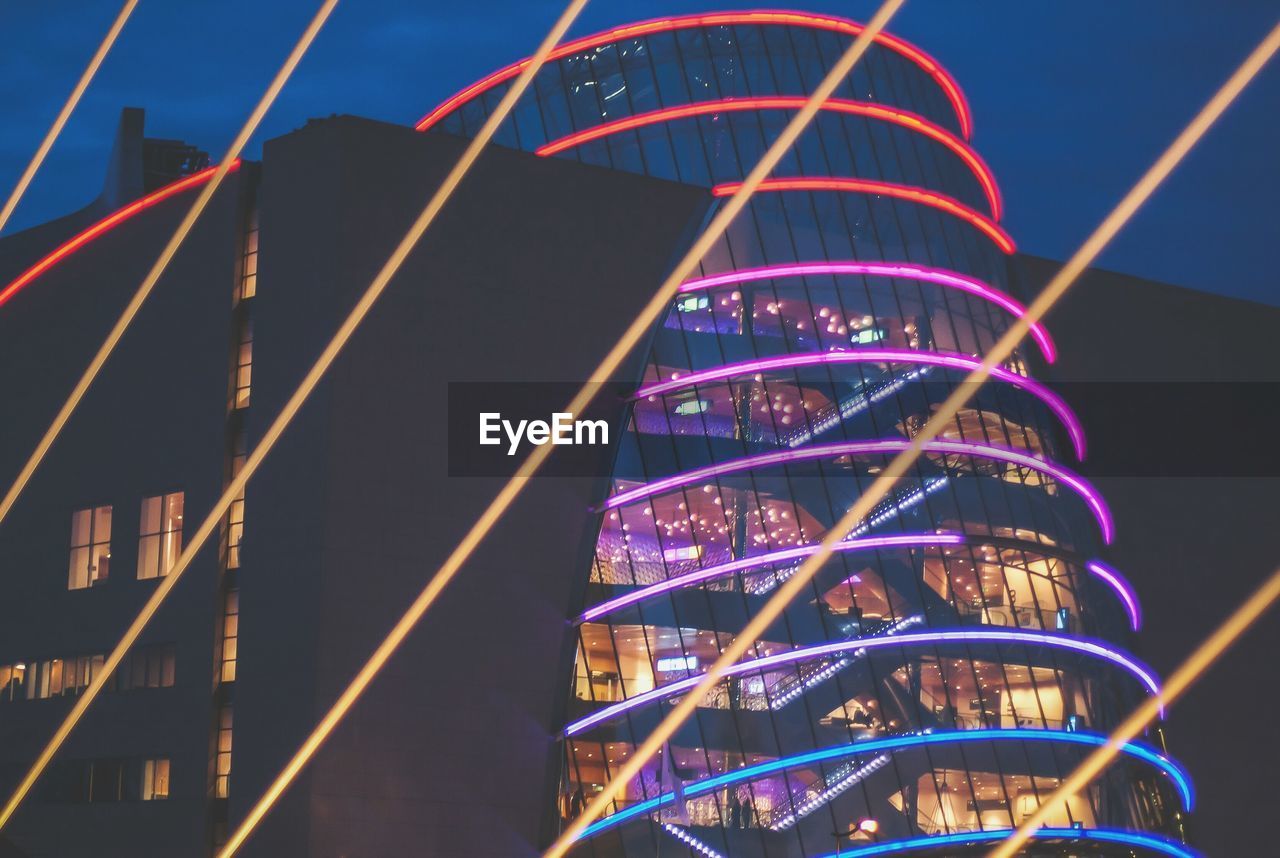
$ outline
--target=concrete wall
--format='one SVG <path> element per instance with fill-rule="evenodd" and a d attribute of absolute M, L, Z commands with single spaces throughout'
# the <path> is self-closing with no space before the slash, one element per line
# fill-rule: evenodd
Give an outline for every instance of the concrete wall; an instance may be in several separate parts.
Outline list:
<path fill-rule="evenodd" d="M 1105 271 L 1088 272 L 1046 323 L 1061 347 L 1055 377 L 1067 380 L 1067 398 L 1096 404 L 1082 412 L 1092 454 L 1083 467 L 1113 506 L 1118 535 L 1109 557 L 1133 582 L 1145 610 L 1145 625 L 1138 637 L 1138 653 L 1166 676 L 1280 563 L 1280 529 L 1276 525 L 1280 473 L 1275 466 L 1275 443 L 1280 434 L 1280 363 L 1274 352 L 1280 337 L 1280 308 L 1201 292 Z M 1169 751 L 1186 764 L 1198 787 L 1198 807 L 1189 829 L 1196 844 L 1210 854 L 1248 854 L 1275 837 L 1263 797 L 1273 795 L 1280 748 L 1269 725 L 1280 701 L 1269 663 L 1280 646 L 1280 615 L 1273 611 L 1169 713 Z M 1026 259 L 1028 279 L 1038 288 L 1057 269 L 1054 262 Z M 1126 458 L 1142 462 L 1166 458 L 1164 471 L 1124 467 Z M 1101 383 L 1116 390 L 1090 394 Z"/>
<path fill-rule="evenodd" d="M 140 504 L 143 496 L 185 490 L 189 533 L 221 489 L 239 181 L 233 174 L 210 206 L 0 531 L 0 663 L 108 652 L 157 584 L 136 579 Z M 166 756 L 172 760 L 171 800 L 94 805 L 51 804 L 40 799 L 40 785 L 4 832 L 28 856 L 195 856 L 203 849 L 214 628 L 215 552 L 203 552 L 141 641 L 176 643 L 176 687 L 103 695 L 64 747 L 59 759 Z M 186 193 L 145 211 L 65 259 L 0 308 L 0 478 L 6 490 L 195 196 Z M 60 698 L 0 704 L 0 789 L 6 797 L 75 701 Z M 115 507 L 109 580 L 90 589 L 67 591 L 71 510 L 100 503 Z M 0 284 L 10 280 L 93 219 L 85 211 L 0 241 Z"/>
<path fill-rule="evenodd" d="M 241 817 L 499 488 L 501 479 L 448 477 L 446 402 L 449 381 L 582 381 L 658 284 L 708 204 L 705 191 L 496 148 L 487 153 L 380 302 L 248 493 L 232 821 Z M 568 693 L 568 618 L 589 573 L 590 504 L 606 490 L 596 479 L 536 479 L 319 755 L 309 773 L 252 840 L 245 855 L 377 856 L 406 854 L 532 856 L 546 835 L 559 771 L 553 740 Z M 256 437 L 400 237 L 465 144 L 454 138 L 344 117 L 316 123 L 267 145 L 264 156 L 261 271 L 255 318 L 255 385 L 249 436 Z"/>

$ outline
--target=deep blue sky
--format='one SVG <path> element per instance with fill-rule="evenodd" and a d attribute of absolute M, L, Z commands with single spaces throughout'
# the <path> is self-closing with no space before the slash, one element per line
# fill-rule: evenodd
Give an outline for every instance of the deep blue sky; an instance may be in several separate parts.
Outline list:
<path fill-rule="evenodd" d="M 1278 17 L 1276 0 L 1038 0 L 911 0 L 890 28 L 934 54 L 959 79 L 975 112 L 975 144 L 994 168 L 1007 203 L 1007 226 L 1025 251 L 1060 258 L 1070 252 Z M 120 106 L 145 106 L 150 135 L 184 138 L 219 156 L 312 12 L 315 1 L 143 1 L 10 225 L 25 227 L 81 206 L 97 193 Z M 344 0 L 266 121 L 248 154 L 256 156 L 261 140 L 289 131 L 314 116 L 348 113 L 408 124 L 469 81 L 530 51 L 560 9 L 560 0 L 467 0 Z M 1280 196 L 1280 62 L 1269 67 L 1101 261 L 1107 267 L 1208 290 L 1280 303 L 1271 264 L 1280 232 L 1275 206 Z M 0 188 L 6 195 L 118 7 L 118 0 L 66 0 L 56 3 L 0 5 Z M 641 17 L 751 5 L 717 0 L 660 0 L 643 4 L 594 0 L 574 30 L 578 35 Z M 866 19 L 876 3 L 808 0 L 800 8 Z"/>

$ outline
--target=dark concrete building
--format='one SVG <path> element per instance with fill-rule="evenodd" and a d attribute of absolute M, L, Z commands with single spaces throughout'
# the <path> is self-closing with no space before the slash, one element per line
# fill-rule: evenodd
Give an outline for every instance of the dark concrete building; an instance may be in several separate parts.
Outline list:
<path fill-rule="evenodd" d="M 502 482 L 496 478 L 448 477 L 445 405 L 450 381 L 577 380 L 586 355 L 602 354 L 641 305 L 708 206 L 702 190 L 492 147 L 335 367 L 222 531 L 221 544 L 203 552 L 143 638 L 158 667 L 99 699 L 4 835 L 24 856 L 199 856 L 263 790 Z M 245 164 L 230 177 L 2 529 L 0 754 L 4 789 L 11 789 L 88 679 L 77 660 L 101 660 L 156 582 L 137 578 L 150 547 L 142 499 L 182 497 L 158 563 L 172 562 L 184 519 L 194 527 L 219 495 L 238 456 L 276 412 L 463 146 L 454 137 L 346 117 L 316 122 L 267 145 L 262 164 Z M 553 824 L 557 750 L 551 738 L 564 709 L 566 617 L 588 555 L 586 510 L 601 480 L 539 480 L 473 562 L 249 846 L 245 854 L 387 855 L 421 847 L 433 854 L 525 854 Z M 0 365 L 7 402 L 0 470 L 14 474 L 185 210 L 190 193 L 149 206 L 51 267 L 0 309 Z M 2 277 L 9 282 L 100 213 L 96 209 L 0 242 Z M 99 510 L 93 570 L 72 581 L 67 572 L 69 528 L 78 509 Z M 144 795 L 143 768 L 161 761 L 166 782 Z M 125 148 L 140 150 L 140 113 L 126 115 Z M 272 246 L 252 262 L 258 227 Z"/>

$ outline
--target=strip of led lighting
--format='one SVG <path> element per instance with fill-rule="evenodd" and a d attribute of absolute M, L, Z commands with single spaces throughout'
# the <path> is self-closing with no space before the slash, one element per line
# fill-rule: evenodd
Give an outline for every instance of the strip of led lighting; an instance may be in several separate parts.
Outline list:
<path fill-rule="evenodd" d="M 883 383 L 869 394 L 861 391 L 841 401 L 838 408 L 829 409 L 829 413 L 819 415 L 813 422 L 812 427 L 800 427 L 782 440 L 790 447 L 797 447 L 855 415 L 862 412 L 900 390 L 926 372 L 928 368 L 911 371 L 907 374 Z"/>
<path fill-rule="evenodd" d="M 690 834 L 684 829 L 664 821 L 660 826 L 678 840 L 687 845 L 697 853 L 708 858 L 725 858 L 722 854 L 715 850 L 699 839 Z"/>
<path fill-rule="evenodd" d="M 830 678 L 857 659 L 866 655 L 866 649 L 858 649 L 849 656 L 842 657 L 807 677 L 770 703 L 770 709 L 777 711 L 800 696 L 807 690 Z M 875 636 L 890 636 L 912 626 L 923 622 L 923 617 L 915 615 L 893 623 L 885 631 L 877 632 Z"/>
<path fill-rule="evenodd" d="M 923 490 L 916 487 L 899 498 L 893 498 L 881 504 L 870 518 L 851 532 L 848 538 L 852 539 L 864 536 L 874 527 L 919 504 L 929 495 L 943 487 L 949 479 L 945 476 L 926 479 Z M 744 584 L 744 588 L 752 595 L 763 595 L 768 593 L 791 577 L 799 567 L 798 563 L 767 577 L 754 584 Z"/>
<path fill-rule="evenodd" d="M 821 792 L 800 805 L 793 813 L 786 816 L 772 826 L 772 830 L 783 831 L 795 825 L 798 821 L 858 783 L 879 769 L 888 764 L 890 757 L 883 754 L 874 758 L 866 764 L 856 768 L 848 774 L 838 777 L 836 781 Z M 850 768 L 850 764 L 841 768 Z"/>

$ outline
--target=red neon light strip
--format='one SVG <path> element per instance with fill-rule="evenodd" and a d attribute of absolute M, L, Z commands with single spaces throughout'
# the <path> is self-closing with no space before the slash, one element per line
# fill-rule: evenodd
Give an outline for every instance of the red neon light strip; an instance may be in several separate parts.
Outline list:
<path fill-rule="evenodd" d="M 766 179 L 758 187 L 758 192 L 807 191 L 836 191 L 875 194 L 897 198 L 930 206 L 957 216 L 973 225 L 989 237 L 1007 254 L 1015 253 L 1016 248 L 1012 238 L 1000 227 L 988 218 L 947 196 L 923 189 L 872 180 L 828 177 L 816 178 L 792 178 Z M 739 189 L 741 182 L 720 184 L 712 188 L 712 196 L 721 197 L 730 196 Z"/>
<path fill-rule="evenodd" d="M 537 155 L 550 156 L 583 144 L 625 131 L 673 120 L 732 111 L 745 111 L 770 109 L 797 110 L 803 107 L 807 100 L 804 96 L 774 96 L 766 97 L 731 98 L 656 110 L 609 122 L 562 137 L 535 150 Z M 1002 217 L 1001 197 L 991 170 L 970 146 L 945 129 L 911 112 L 871 103 L 832 98 L 823 103 L 821 109 L 883 120 L 920 132 L 950 149 L 970 168 L 981 185 L 989 202 L 993 219 L 998 220 Z"/>
<path fill-rule="evenodd" d="M 658 33 L 704 26 L 737 25 L 791 25 L 829 31 L 855 37 L 863 31 L 863 25 L 841 18 L 785 11 L 755 11 L 751 12 L 726 12 L 657 19 L 621 27 L 564 43 L 552 51 L 547 60 L 554 60 L 616 41 Z M 971 120 L 968 105 L 957 83 L 938 63 L 918 48 L 896 37 L 881 32 L 874 41 L 908 58 L 927 72 L 945 92 L 957 115 L 962 137 L 968 140 L 971 136 Z M 435 124 L 444 116 L 480 93 L 516 76 L 529 64 L 527 59 L 501 69 L 462 90 L 441 104 L 417 123 L 416 130 L 423 131 Z"/>
<path fill-rule="evenodd" d="M 107 216 L 65 242 L 29 268 L 0 292 L 0 305 L 4 304 L 19 291 L 59 262 L 98 237 L 144 210 L 160 203 L 169 198 L 206 182 L 211 179 L 217 167 L 213 166 L 162 187 Z M 230 171 L 235 171 L 242 164 L 238 158 L 231 164 Z"/>

